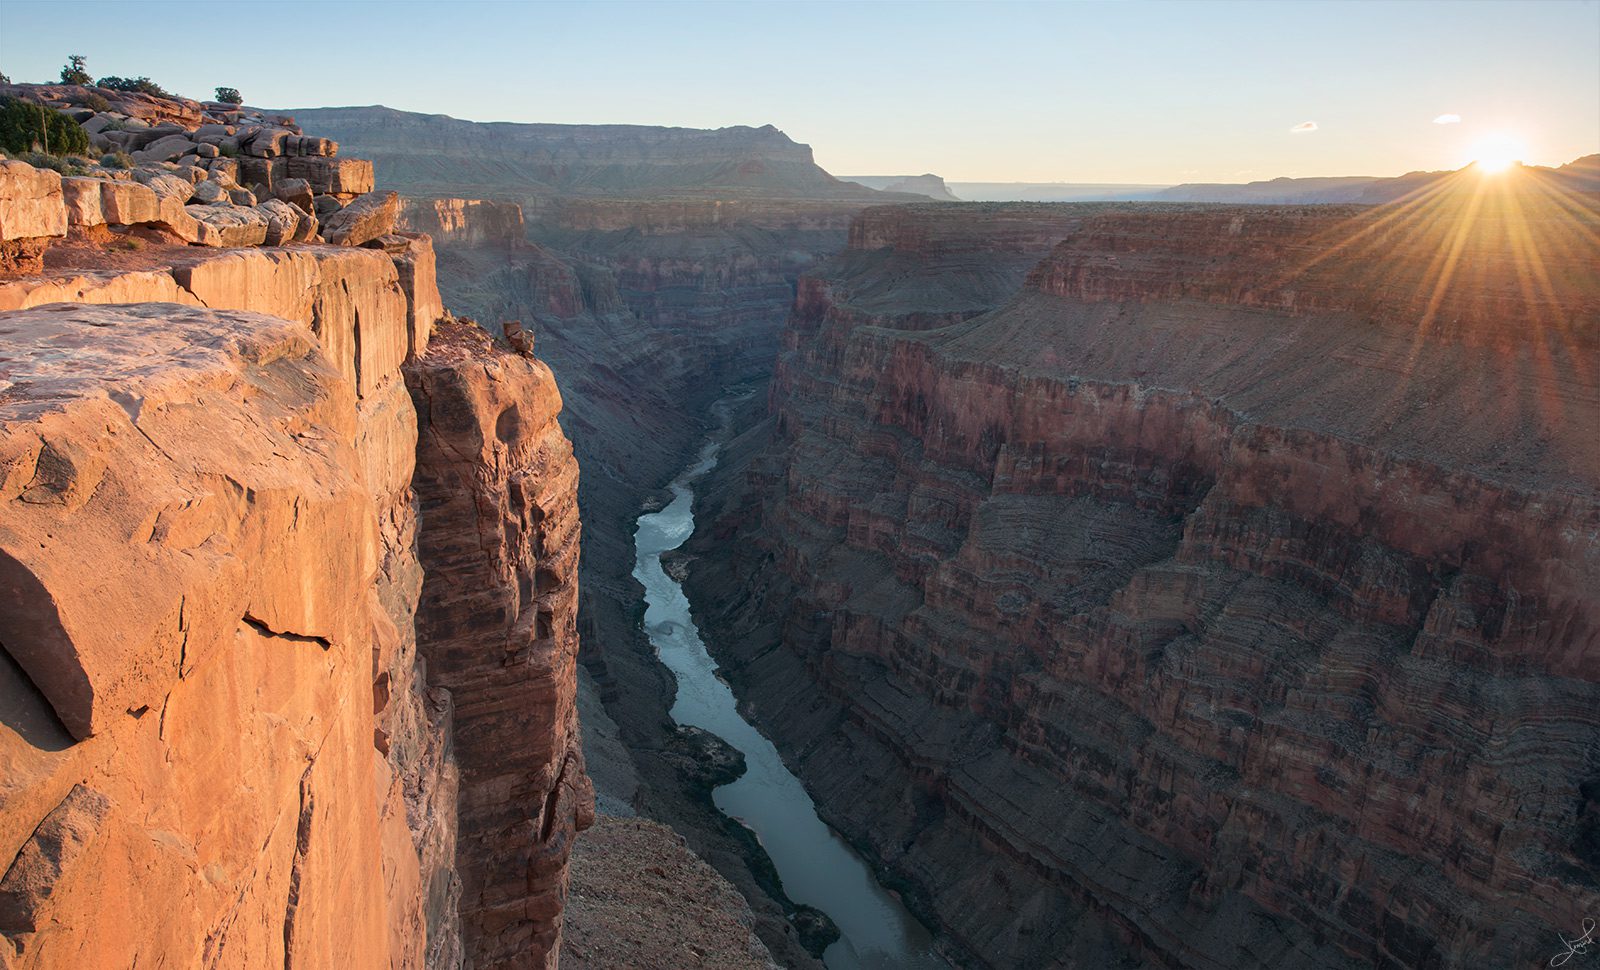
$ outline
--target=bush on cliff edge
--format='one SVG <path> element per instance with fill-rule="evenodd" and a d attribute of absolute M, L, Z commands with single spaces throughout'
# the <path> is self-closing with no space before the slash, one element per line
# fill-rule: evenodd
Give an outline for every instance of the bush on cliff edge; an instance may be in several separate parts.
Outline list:
<path fill-rule="evenodd" d="M 54 110 L 42 105 L 15 98 L 0 97 L 0 148 L 9 154 L 16 155 L 35 150 L 35 146 L 51 155 L 60 156 L 86 153 L 88 149 L 88 135 L 78 123 Z"/>

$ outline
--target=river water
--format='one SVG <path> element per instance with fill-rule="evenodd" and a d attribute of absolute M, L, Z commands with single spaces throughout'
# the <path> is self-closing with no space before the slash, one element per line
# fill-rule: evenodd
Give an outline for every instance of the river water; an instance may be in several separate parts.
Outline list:
<path fill-rule="evenodd" d="M 671 713 L 677 723 L 714 732 L 745 755 L 747 772 L 734 782 L 713 791 L 716 807 L 754 831 L 774 864 L 789 898 L 827 913 L 842 935 L 823 955 L 828 970 L 949 970 L 949 964 L 934 952 L 928 931 L 875 879 L 869 867 L 841 837 L 821 821 L 807 792 L 785 765 L 773 745 L 738 713 L 732 692 L 720 678 L 693 621 L 684 591 L 662 568 L 660 555 L 681 545 L 693 533 L 693 483 L 716 464 L 720 443 L 719 435 L 706 444 L 696 459 L 670 486 L 674 498 L 665 508 L 638 518 L 635 577 L 645 587 L 647 633 L 660 658 L 676 676 L 678 691 Z"/>

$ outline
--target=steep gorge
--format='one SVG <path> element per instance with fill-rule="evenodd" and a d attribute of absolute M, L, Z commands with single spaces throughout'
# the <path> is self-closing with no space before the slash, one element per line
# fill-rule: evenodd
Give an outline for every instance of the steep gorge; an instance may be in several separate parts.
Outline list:
<path fill-rule="evenodd" d="M 945 936 L 983 966 L 1510 966 L 1542 961 L 1596 909 L 1593 790 L 1600 767 L 1597 583 L 1600 579 L 1600 404 L 1594 394 L 1600 339 L 1593 200 L 1552 204 L 1539 191 L 1482 193 L 1460 183 L 1404 206 L 1361 208 L 1048 207 L 1059 242 L 1030 270 L 1003 242 L 1031 219 L 1025 207 L 911 207 L 863 212 L 847 250 L 802 279 L 767 407 L 751 414 L 705 503 L 687 582 L 701 625 L 750 713 L 794 762 L 828 820 L 865 850 Z"/>
<path fill-rule="evenodd" d="M 799 276 L 821 255 L 842 246 L 853 205 L 753 202 L 741 208 L 710 203 L 602 200 L 570 202 L 553 221 L 531 220 L 523 237 L 472 230 L 439 241 L 441 287 L 449 304 L 493 326 L 504 320 L 520 320 L 562 386 L 562 419 L 583 470 L 578 492 L 585 522 L 581 573 L 585 735 L 602 811 L 640 814 L 669 823 L 751 901 L 760 938 L 786 966 L 813 966 L 787 918 L 789 903 L 773 897 L 771 879 L 759 864 L 752 868 L 749 837 L 713 809 L 705 786 L 705 765 L 669 718 L 674 686 L 641 629 L 642 591 L 634 577 L 633 523 L 643 505 L 673 478 L 704 437 L 711 405 L 731 386 L 764 378 L 776 354 L 777 340 Z M 452 200 L 435 204 L 457 212 Z"/>

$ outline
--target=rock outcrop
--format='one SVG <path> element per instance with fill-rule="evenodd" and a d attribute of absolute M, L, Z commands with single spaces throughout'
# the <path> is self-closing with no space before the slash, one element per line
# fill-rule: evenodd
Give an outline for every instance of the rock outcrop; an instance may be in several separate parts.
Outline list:
<path fill-rule="evenodd" d="M 910 293 L 940 308 L 941 278 L 906 279 L 888 249 L 853 250 L 802 283 L 765 419 L 736 442 L 695 541 L 688 589 L 716 654 L 751 711 L 796 764 L 826 816 L 907 888 L 907 900 L 984 966 L 1464 967 L 1542 964 L 1599 908 L 1593 818 L 1600 701 L 1600 454 L 1594 446 L 1600 320 L 1594 208 L 1532 191 L 1478 192 L 1475 182 L 1410 206 L 1357 210 L 1208 209 L 1125 212 L 1090 209 L 1003 307 L 929 329 L 926 306 L 885 299 L 863 313 L 856 295 Z M 882 244 L 867 212 L 851 235 L 859 247 Z"/>
<path fill-rule="evenodd" d="M 411 231 L 426 234 L 441 245 L 474 246 L 512 245 L 525 239 L 525 228 L 522 207 L 516 203 L 475 199 L 436 198 L 432 199 L 402 199 L 399 218 L 401 227 Z"/>
<path fill-rule="evenodd" d="M 584 770 L 576 705 L 578 558 L 577 463 L 556 419 L 562 405 L 553 377 L 542 363 L 494 349 L 487 335 L 473 324 L 450 323 L 405 373 L 418 407 L 420 435 L 416 488 L 425 522 L 419 549 L 425 574 L 418 620 L 419 637 L 431 680 L 455 695 L 454 724 L 460 778 L 458 870 L 463 884 L 460 909 L 475 968 L 556 967 L 568 861 L 575 833 L 593 821 L 593 794 Z"/>
<path fill-rule="evenodd" d="M 292 118 L 229 105 L 69 85 L 0 85 L 0 97 L 18 98 L 79 120 L 97 156 L 40 161 L 67 174 L 0 160 L 0 270 L 40 271 L 42 254 L 53 240 L 102 227 L 124 235 L 135 229 L 168 233 L 189 244 L 226 248 L 318 240 L 319 217 L 334 217 L 329 242 L 361 246 L 393 229 L 397 203 L 387 197 L 362 200 L 375 187 L 371 160 L 336 157 L 339 147 L 332 139 L 306 135 Z M 341 215 L 343 207 L 360 201 L 353 212 Z"/>
<path fill-rule="evenodd" d="M 429 786 L 428 748 L 442 745 L 441 728 L 410 692 L 404 732 L 375 704 L 374 669 L 407 658 L 395 624 L 408 610 L 383 595 L 415 569 L 408 528 L 411 415 L 397 369 L 363 401 L 303 324 L 258 314 L 153 303 L 105 307 L 59 304 L 0 315 L 5 341 L 3 427 L 8 475 L 0 527 L 7 604 L 0 630 L 6 656 L 5 783 L 1 817 L 6 958 L 17 967 L 134 965 L 167 955 L 216 963 L 267 960 L 294 967 L 364 961 L 386 952 L 397 966 L 425 966 L 429 919 L 425 867 L 452 862 L 428 851 L 437 818 L 408 819 L 407 794 L 447 804 L 452 795 Z M 400 770 L 372 749 L 374 731 L 406 733 L 417 749 L 408 793 Z M 436 913 L 438 942 L 449 936 L 449 916 Z"/>
<path fill-rule="evenodd" d="M 63 178 L 15 163 L 27 176 L 28 192 L 0 196 L 0 226 L 35 226 L 39 200 L 67 226 L 40 271 L 0 277 L 0 964 L 18 968 L 259 965 L 449 967 L 554 966 L 574 830 L 588 823 L 591 798 L 576 735 L 576 470 L 555 417 L 560 404 L 548 371 L 536 361 L 463 338 L 454 323 L 438 346 L 429 345 L 445 316 L 427 236 L 392 232 L 394 197 L 354 205 L 377 210 L 375 235 L 363 247 L 265 245 L 266 235 L 288 242 L 313 216 L 294 203 L 184 205 L 192 200 L 198 165 Z M 496 545 L 468 543 L 452 514 L 498 501 Z M 326 159 L 327 155 L 265 154 L 332 149 L 280 124 L 255 158 Z M 490 617 L 454 615 L 451 590 L 482 583 L 480 596 L 522 610 Z M 196 248 L 172 229 L 179 213 L 221 235 L 218 248 Z M 424 398 L 423 439 L 407 378 L 436 399 L 466 387 L 468 400 L 453 412 Z M 172 102 L 165 118 L 202 129 L 213 107 Z M 494 403 L 486 428 L 471 423 L 472 406 Z M 358 236 L 375 223 L 372 213 L 345 221 Z M 154 112 L 168 100 L 133 99 Z"/>

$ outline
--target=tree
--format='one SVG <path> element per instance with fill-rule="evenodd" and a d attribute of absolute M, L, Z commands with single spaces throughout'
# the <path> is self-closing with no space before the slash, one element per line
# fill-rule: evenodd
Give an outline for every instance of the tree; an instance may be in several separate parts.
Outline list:
<path fill-rule="evenodd" d="M 124 78 L 116 76 L 107 76 L 95 82 L 96 86 L 113 90 L 128 92 L 137 92 L 162 97 L 173 97 L 166 90 L 146 76 L 142 76 L 134 78 Z"/>
<path fill-rule="evenodd" d="M 215 89 L 215 99 L 219 102 L 237 105 L 242 103 L 242 97 L 239 91 L 235 88 L 231 87 L 220 86 Z"/>
<path fill-rule="evenodd" d="M 91 77 L 85 69 L 86 59 L 84 55 L 69 55 L 68 64 L 60 70 L 60 79 L 63 84 L 88 85 L 91 83 Z"/>
<path fill-rule="evenodd" d="M 0 97 L 0 148 L 10 154 L 21 154 L 33 150 L 37 146 L 53 155 L 80 154 L 88 150 L 88 135 L 77 122 L 46 106 L 16 98 Z"/>

